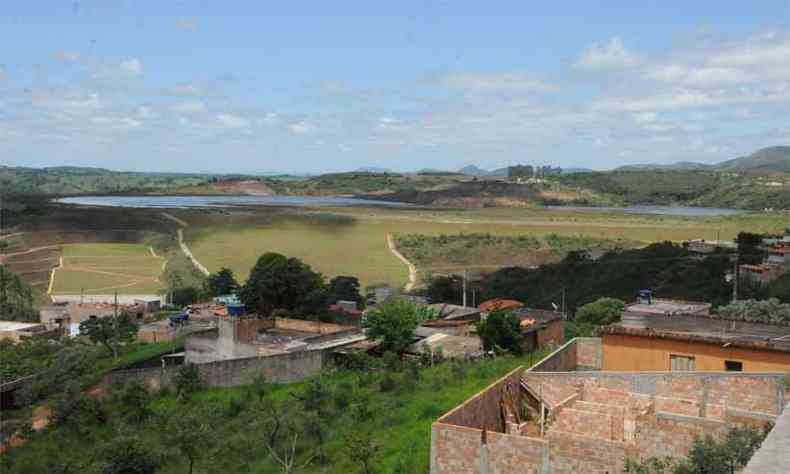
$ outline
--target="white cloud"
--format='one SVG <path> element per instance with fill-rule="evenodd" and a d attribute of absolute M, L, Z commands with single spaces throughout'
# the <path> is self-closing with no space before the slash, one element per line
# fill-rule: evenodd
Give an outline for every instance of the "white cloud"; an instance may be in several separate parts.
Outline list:
<path fill-rule="evenodd" d="M 169 109 L 174 113 L 183 115 L 201 113 L 206 111 L 206 105 L 201 101 L 194 100 L 192 101 L 187 101 L 172 105 Z"/>
<path fill-rule="evenodd" d="M 38 90 L 33 92 L 31 96 L 33 106 L 57 110 L 68 113 L 81 112 L 88 112 L 102 109 L 104 105 L 98 94 L 94 92 L 75 90 L 59 90 L 52 89 L 48 90 Z"/>
<path fill-rule="evenodd" d="M 143 74 L 143 64 L 139 59 L 135 58 L 130 58 L 120 62 L 119 67 L 120 71 L 124 74 L 133 77 L 139 76 Z"/>
<path fill-rule="evenodd" d="M 224 113 L 220 113 L 216 117 L 220 124 L 228 128 L 233 128 L 240 129 L 249 127 L 250 124 L 248 120 L 242 117 L 235 115 Z"/>
<path fill-rule="evenodd" d="M 639 55 L 629 50 L 623 45 L 622 40 L 618 37 L 613 37 L 605 44 L 596 44 L 585 50 L 575 62 L 574 67 L 581 69 L 597 70 L 627 68 L 639 65 L 643 60 Z"/>
<path fill-rule="evenodd" d="M 307 134 L 312 132 L 315 130 L 315 126 L 310 123 L 306 121 L 301 121 L 299 122 L 293 123 L 288 126 L 291 131 L 296 134 Z"/>
<path fill-rule="evenodd" d="M 557 86 L 550 84 L 526 74 L 520 73 L 452 73 L 442 78 L 440 82 L 444 87 L 455 89 L 470 91 L 500 91 L 504 90 L 532 92 L 549 92 L 557 90 Z"/>

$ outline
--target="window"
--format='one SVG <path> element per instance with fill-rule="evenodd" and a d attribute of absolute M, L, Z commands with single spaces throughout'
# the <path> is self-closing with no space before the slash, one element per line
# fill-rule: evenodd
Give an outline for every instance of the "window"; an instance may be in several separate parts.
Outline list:
<path fill-rule="evenodd" d="M 670 365 L 671 371 L 695 371 L 695 358 L 690 356 L 670 355 Z"/>
<path fill-rule="evenodd" d="M 725 370 L 728 371 L 735 371 L 740 372 L 743 370 L 743 366 L 742 362 L 739 361 L 725 360 Z"/>

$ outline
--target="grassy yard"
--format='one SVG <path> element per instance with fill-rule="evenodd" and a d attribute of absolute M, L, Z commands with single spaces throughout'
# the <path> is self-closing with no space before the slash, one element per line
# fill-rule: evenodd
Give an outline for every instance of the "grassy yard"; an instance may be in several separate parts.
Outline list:
<path fill-rule="evenodd" d="M 135 436 L 144 447 L 156 453 L 163 464 L 157 472 L 171 474 L 187 472 L 187 462 L 167 440 L 167 432 L 160 420 L 177 416 L 185 410 L 203 413 L 211 427 L 209 439 L 201 445 L 201 456 L 195 466 L 194 473 L 259 473 L 280 472 L 266 448 L 268 409 L 291 405 L 289 420 L 300 427 L 297 452 L 300 463 L 316 453 L 317 439 L 308 432 L 314 421 L 298 401 L 310 382 L 271 386 L 261 402 L 245 387 L 213 389 L 198 393 L 189 401 L 181 401 L 166 393 L 151 400 L 147 406 L 152 415 L 144 421 L 122 422 L 117 411 L 109 411 L 110 420 L 100 422 L 80 417 L 80 423 L 61 425 L 33 435 L 31 442 L 4 456 L 5 473 L 36 473 L 46 466 L 51 469 L 72 462 L 72 466 L 85 463 L 86 472 L 93 472 L 90 461 L 113 436 Z M 411 473 L 428 472 L 431 424 L 439 417 L 519 365 L 530 366 L 544 355 L 536 353 L 519 358 L 505 357 L 473 363 L 455 364 L 445 363 L 432 368 L 420 368 L 418 377 L 406 370 L 386 376 L 384 372 L 361 372 L 343 371 L 329 372 L 321 377 L 325 397 L 322 402 L 327 421 L 324 430 L 325 466 L 314 460 L 298 473 L 344 473 L 361 472 L 359 464 L 350 458 L 349 436 L 368 432 L 376 451 L 372 464 L 376 473 Z M 394 382 L 393 388 L 385 389 L 382 381 L 389 376 Z"/>
<path fill-rule="evenodd" d="M 156 293 L 161 290 L 160 276 L 164 262 L 163 258 L 155 255 L 148 246 L 140 244 L 67 244 L 62 246 L 62 267 L 57 269 L 53 288 L 53 294 L 103 293 L 140 294 Z"/>
<path fill-rule="evenodd" d="M 194 224 L 187 231 L 187 240 L 197 259 L 213 271 L 223 266 L 231 268 L 243 279 L 257 258 L 264 252 L 273 251 L 300 258 L 327 276 L 355 274 L 364 285 L 380 283 L 401 286 L 406 282 L 408 274 L 405 266 L 390 253 L 386 240 L 387 234 L 399 235 L 414 234 L 428 235 L 485 234 L 516 237 L 520 236 L 543 237 L 553 234 L 561 236 L 603 239 L 623 239 L 645 243 L 668 240 L 679 241 L 694 238 L 732 238 L 741 230 L 756 232 L 781 230 L 786 223 L 777 215 L 742 215 L 730 217 L 684 218 L 665 216 L 645 216 L 542 209 L 500 209 L 449 210 L 433 209 L 416 210 L 344 208 L 327 210 L 317 213 L 310 211 L 277 211 L 261 210 L 209 218 L 198 214 L 183 215 Z M 492 265 L 491 260 L 482 257 L 480 262 L 462 262 L 471 265 Z M 515 255 L 512 264 L 522 260 Z M 499 266 L 509 262 L 495 261 Z M 329 213 L 337 218 L 326 218 Z"/>

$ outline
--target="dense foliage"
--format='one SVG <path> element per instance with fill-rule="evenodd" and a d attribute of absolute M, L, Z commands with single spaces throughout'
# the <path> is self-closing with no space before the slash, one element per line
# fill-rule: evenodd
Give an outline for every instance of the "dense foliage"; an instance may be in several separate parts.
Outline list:
<path fill-rule="evenodd" d="M 236 293 L 240 286 L 232 270 L 224 267 L 223 267 L 218 271 L 211 274 L 206 278 L 204 285 L 204 291 L 207 297 L 214 297 Z"/>
<path fill-rule="evenodd" d="M 703 257 L 692 254 L 681 246 L 667 242 L 650 245 L 642 249 L 628 250 L 608 253 L 594 261 L 582 253 L 572 252 L 559 264 L 544 265 L 534 270 L 517 267 L 504 268 L 488 275 L 481 284 L 482 298 L 510 298 L 525 302 L 529 306 L 539 308 L 550 308 L 552 303 L 559 304 L 564 290 L 567 308 L 572 315 L 579 306 L 593 301 L 600 297 L 609 297 L 627 301 L 633 300 L 640 289 L 651 288 L 658 297 L 663 297 L 697 301 L 708 301 L 716 305 L 726 304 L 731 296 L 731 284 L 725 280 L 725 273 L 731 266 L 728 253 L 716 253 Z"/>
<path fill-rule="evenodd" d="M 494 350 L 498 352 L 508 351 L 515 354 L 521 354 L 523 337 L 520 325 L 520 319 L 513 313 L 509 311 L 494 311 L 477 324 L 477 331 L 485 350 L 489 351 Z"/>
<path fill-rule="evenodd" d="M 326 311 L 328 293 L 326 285 L 321 274 L 313 271 L 310 266 L 295 258 L 289 258 L 277 253 L 266 253 L 260 257 L 250 272 L 249 278 L 238 294 L 241 300 L 249 310 L 268 317 L 274 310 L 283 310 L 297 317 L 302 316 L 318 315 Z"/>
<path fill-rule="evenodd" d="M 336 276 L 329 281 L 329 300 L 332 304 L 338 301 L 351 301 L 355 302 L 359 305 L 364 303 L 364 299 L 360 292 L 360 283 L 357 277 L 350 276 Z"/>
<path fill-rule="evenodd" d="M 369 337 L 379 341 L 378 347 L 383 351 L 401 352 L 413 342 L 415 330 L 423 320 L 427 319 L 428 315 L 413 302 L 400 298 L 391 298 L 368 311 L 362 321 L 362 327 Z"/>
<path fill-rule="evenodd" d="M 38 321 L 38 316 L 34 308 L 34 303 L 33 290 L 19 275 L 15 274 L 2 265 L 0 265 L 0 319 L 22 321 Z"/>
<path fill-rule="evenodd" d="M 119 347 L 123 344 L 133 341 L 138 331 L 138 327 L 127 313 L 121 313 L 116 316 L 109 316 L 97 318 L 92 318 L 82 321 L 79 326 L 80 334 L 88 337 L 92 342 L 103 345 L 112 353 L 114 357 L 118 357 Z"/>
<path fill-rule="evenodd" d="M 521 358 L 505 357 L 468 363 L 444 363 L 434 366 L 398 365 L 386 370 L 335 371 L 302 383 L 267 386 L 260 392 L 248 386 L 195 391 L 190 398 L 179 400 L 169 387 L 158 393 L 140 393 L 139 387 L 118 387 L 119 391 L 131 393 L 92 401 L 73 399 L 69 401 L 69 417 L 60 419 L 43 431 L 28 433 L 27 443 L 3 455 L 0 471 L 6 474 L 28 474 L 78 472 L 92 473 L 111 472 L 110 468 L 139 465 L 140 472 L 148 472 L 153 465 L 162 474 L 189 473 L 191 464 L 194 473 L 283 472 L 283 462 L 292 463 L 296 472 L 340 474 L 359 472 L 411 474 L 428 470 L 431 424 L 437 417 L 519 365 L 531 365 L 545 354 L 537 353 Z M 129 418 L 142 407 L 143 417 Z"/>
<path fill-rule="evenodd" d="M 790 325 L 790 304 L 782 303 L 777 299 L 773 298 L 766 300 L 741 300 L 718 308 L 718 317 L 725 319 L 743 321 Z"/>

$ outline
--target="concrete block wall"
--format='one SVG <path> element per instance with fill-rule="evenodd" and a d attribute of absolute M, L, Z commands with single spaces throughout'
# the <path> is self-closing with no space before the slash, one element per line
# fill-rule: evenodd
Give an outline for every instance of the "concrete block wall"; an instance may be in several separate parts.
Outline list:
<path fill-rule="evenodd" d="M 210 387 L 223 387 L 250 384 L 255 374 L 263 374 L 268 381 L 275 383 L 287 383 L 299 381 L 320 373 L 330 357 L 322 351 L 301 351 L 262 357 L 253 357 L 219 361 L 202 364 L 196 364 L 206 385 Z M 169 366 L 164 368 L 157 367 L 116 371 L 111 372 L 105 376 L 102 383 L 108 387 L 125 383 L 130 380 L 139 380 L 155 390 L 171 384 L 173 377 L 178 371 L 179 366 Z"/>
<path fill-rule="evenodd" d="M 504 424 L 500 411 L 500 404 L 506 386 L 510 385 L 512 393 L 517 396 L 521 393 L 520 384 L 523 368 L 517 368 L 453 410 L 441 417 L 437 422 L 458 426 L 481 429 L 485 428 L 490 431 L 504 432 Z"/>

